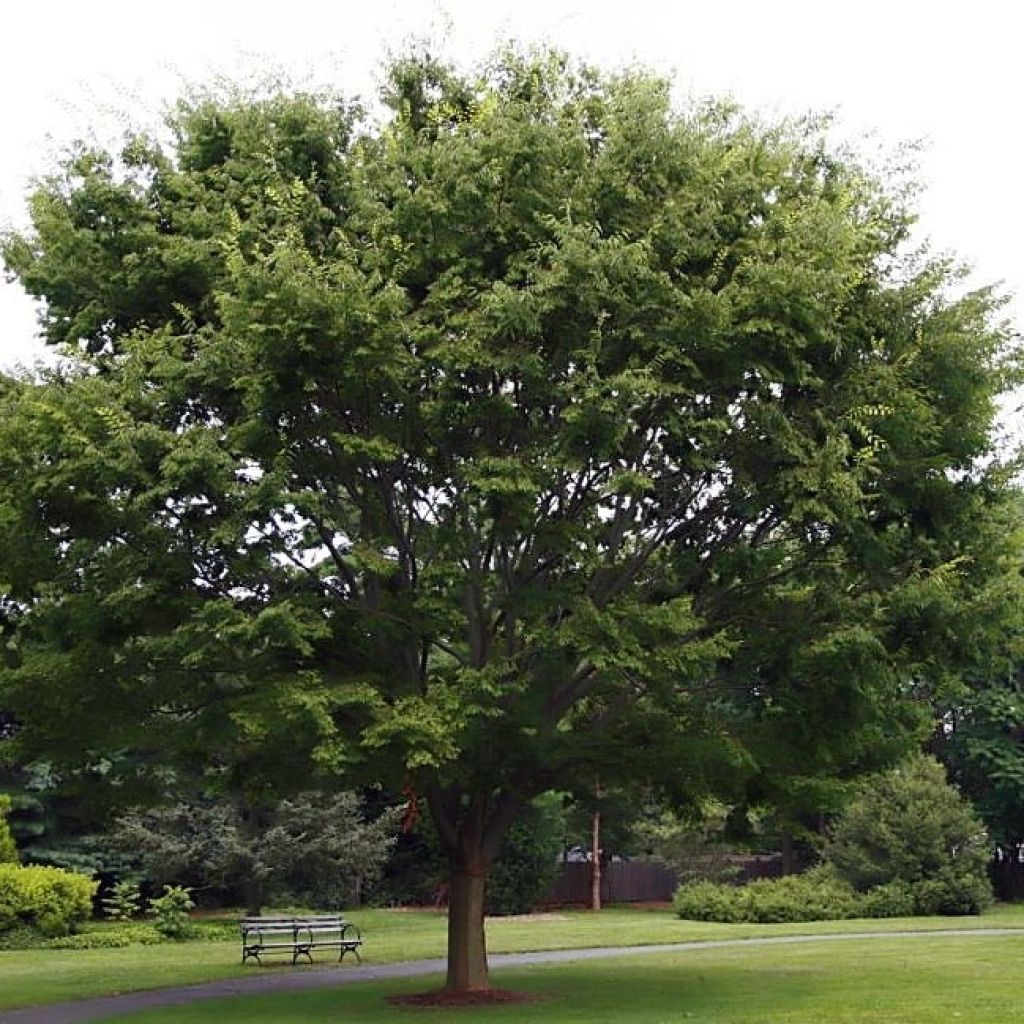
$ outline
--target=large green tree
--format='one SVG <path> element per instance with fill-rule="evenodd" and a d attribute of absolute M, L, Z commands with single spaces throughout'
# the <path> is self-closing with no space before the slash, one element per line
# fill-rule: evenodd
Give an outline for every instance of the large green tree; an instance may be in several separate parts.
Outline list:
<path fill-rule="evenodd" d="M 951 267 L 903 252 L 911 221 L 899 187 L 828 148 L 819 122 L 763 124 L 721 103 L 674 110 L 667 83 L 642 74 L 600 75 L 553 56 L 509 55 L 466 77 L 421 55 L 391 65 L 380 119 L 334 99 L 304 95 L 182 103 L 171 119 L 171 143 L 133 137 L 118 155 L 79 147 L 35 191 L 32 232 L 6 240 L 7 265 L 42 305 L 45 337 L 75 358 L 40 385 L 9 391 L 0 414 L 0 586 L 10 607 L 1 700 L 18 718 L 11 756 L 100 765 L 111 783 L 161 785 L 163 765 L 183 757 L 256 805 L 321 779 L 392 778 L 428 806 L 450 866 L 449 990 L 487 987 L 483 916 L 486 874 L 507 830 L 530 799 L 553 786 L 642 775 L 687 791 L 730 786 L 796 764 L 850 770 L 918 728 L 906 701 L 932 672 L 926 622 L 932 603 L 959 589 L 977 521 L 1001 486 L 993 470 L 983 472 L 1007 340 L 987 291 L 950 298 Z"/>

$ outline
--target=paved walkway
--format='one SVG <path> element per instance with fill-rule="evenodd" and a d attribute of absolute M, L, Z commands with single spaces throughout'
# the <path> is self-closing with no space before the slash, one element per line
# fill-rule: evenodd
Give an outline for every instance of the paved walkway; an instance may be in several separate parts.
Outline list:
<path fill-rule="evenodd" d="M 155 1008 L 177 1006 L 203 1000 L 248 995 L 317 989 L 363 981 L 413 977 L 444 973 L 446 961 L 438 959 L 304 971 L 263 973 L 182 987 L 158 989 L 15 1010 L 0 1011 L 0 1024 L 79 1024 Z M 818 935 L 802 935 L 635 946 L 587 948 L 489 955 L 491 969 L 529 965 L 600 959 L 630 955 L 683 952 L 717 948 L 835 942 L 870 939 L 957 937 L 961 938 L 1024 935 L 1024 928 L 980 928 L 925 931 L 879 931 Z"/>

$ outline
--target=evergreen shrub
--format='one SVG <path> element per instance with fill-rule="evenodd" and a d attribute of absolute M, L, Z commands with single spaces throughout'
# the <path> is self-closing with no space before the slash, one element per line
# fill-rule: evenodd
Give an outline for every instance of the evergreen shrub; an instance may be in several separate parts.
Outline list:
<path fill-rule="evenodd" d="M 869 780 L 842 814 L 826 856 L 842 877 L 861 893 L 898 882 L 911 894 L 916 914 L 976 915 L 993 902 L 988 870 L 992 850 L 987 833 L 970 804 L 947 782 L 944 768 L 933 758 L 919 756 Z"/>

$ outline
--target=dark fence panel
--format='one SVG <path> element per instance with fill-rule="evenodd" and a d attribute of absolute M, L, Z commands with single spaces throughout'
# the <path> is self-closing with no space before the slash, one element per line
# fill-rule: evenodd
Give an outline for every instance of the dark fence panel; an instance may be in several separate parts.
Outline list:
<path fill-rule="evenodd" d="M 675 874 L 662 863 L 655 861 L 614 861 L 604 865 L 602 876 L 602 901 L 609 903 L 632 902 L 664 902 L 670 900 L 676 886 Z M 567 862 L 543 902 L 549 904 L 590 903 L 592 871 L 589 862 Z"/>
<path fill-rule="evenodd" d="M 777 853 L 772 854 L 752 855 L 729 858 L 738 870 L 734 880 L 736 884 L 741 884 L 761 878 L 779 878 L 784 874 L 783 854 Z"/>
<path fill-rule="evenodd" d="M 990 864 L 990 874 L 996 898 L 1004 901 L 1013 902 L 1024 900 L 1024 843 L 1011 846 L 998 848 L 995 857 Z"/>
<path fill-rule="evenodd" d="M 605 866 L 603 881 L 607 882 L 607 895 L 602 898 L 610 903 L 621 902 L 641 902 L 670 900 L 677 884 L 675 873 L 660 861 L 614 861 Z"/>
<path fill-rule="evenodd" d="M 613 861 L 604 865 L 602 875 L 601 897 L 603 903 L 655 902 L 667 902 L 671 900 L 678 883 L 676 874 L 660 860 L 634 860 L 630 861 Z M 542 902 L 549 905 L 590 903 L 592 870 L 589 862 L 564 862 L 561 871 L 549 892 Z M 782 874 L 782 859 L 779 854 L 730 858 L 736 869 L 735 883 L 740 884 L 757 878 L 778 877 Z"/>

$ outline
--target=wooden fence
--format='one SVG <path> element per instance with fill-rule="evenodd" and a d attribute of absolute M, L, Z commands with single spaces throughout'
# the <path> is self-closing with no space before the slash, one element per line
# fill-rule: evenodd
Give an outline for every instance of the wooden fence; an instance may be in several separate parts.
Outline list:
<path fill-rule="evenodd" d="M 617 860 L 604 864 L 602 874 L 601 897 L 603 903 L 658 902 L 669 902 L 678 884 L 676 874 L 659 860 Z M 546 897 L 541 902 L 545 905 L 580 904 L 590 905 L 592 868 L 588 861 L 564 862 L 561 871 Z M 776 877 L 782 874 L 781 856 L 774 855 L 736 858 L 737 874 L 736 881 L 740 883 L 760 877 Z"/>
<path fill-rule="evenodd" d="M 660 861 L 613 861 L 604 865 L 602 873 L 602 901 L 610 903 L 639 902 L 662 902 L 670 900 L 677 883 L 675 874 Z M 547 904 L 589 904 L 591 899 L 591 865 L 587 862 L 567 862 L 562 865 L 562 871 L 543 902 Z"/>

